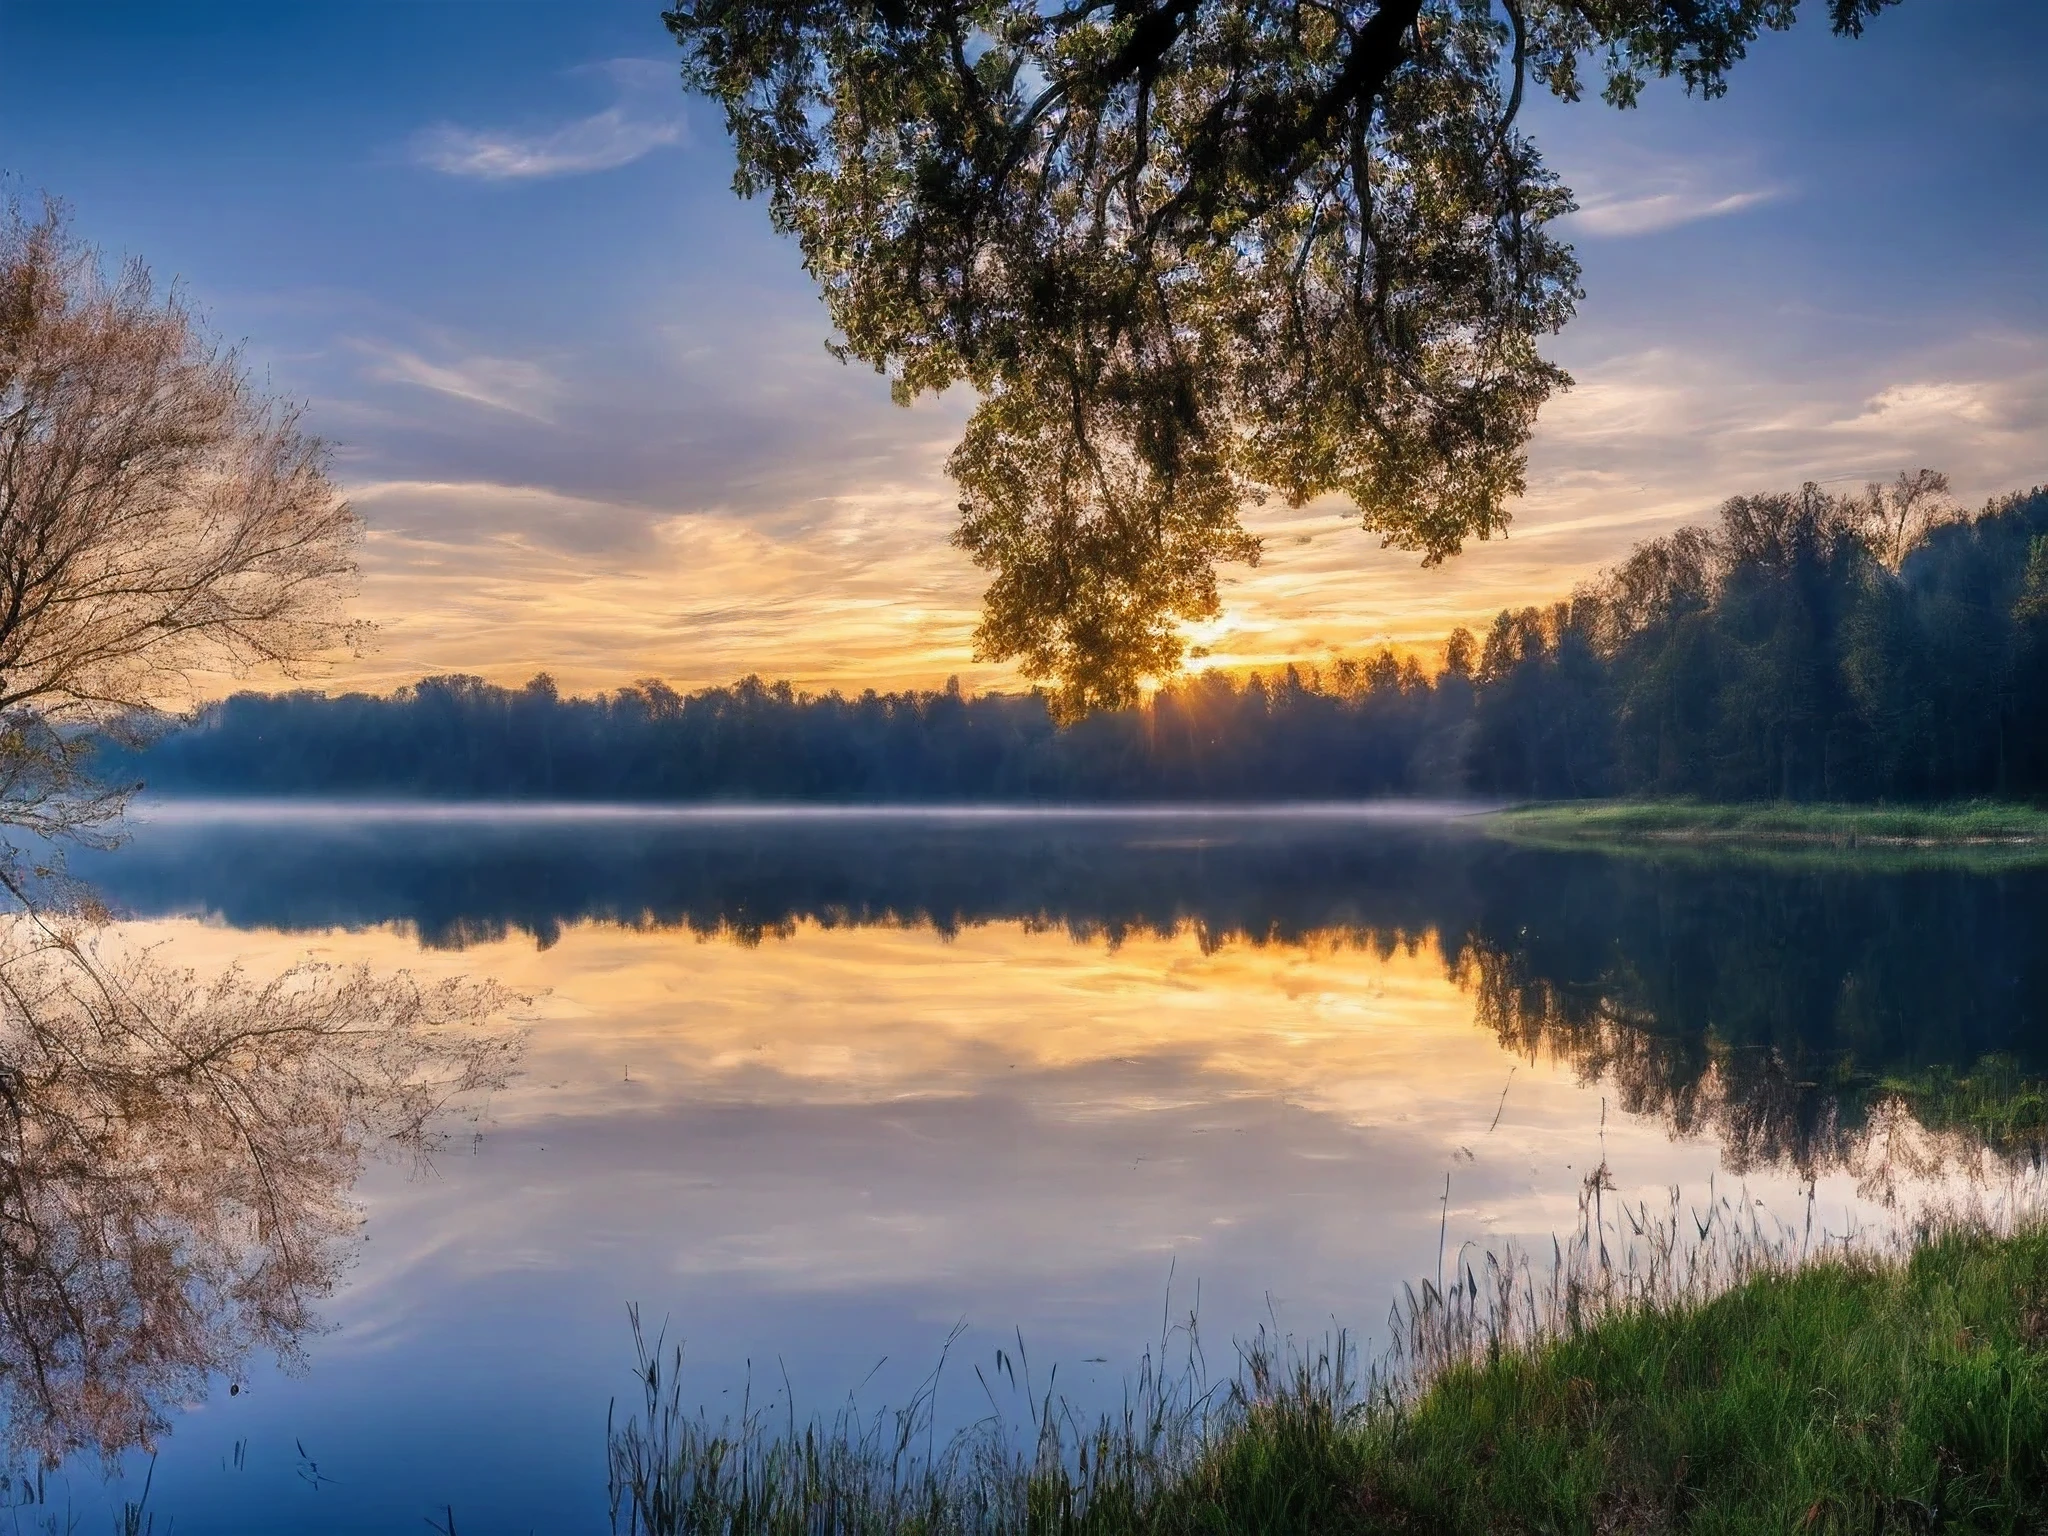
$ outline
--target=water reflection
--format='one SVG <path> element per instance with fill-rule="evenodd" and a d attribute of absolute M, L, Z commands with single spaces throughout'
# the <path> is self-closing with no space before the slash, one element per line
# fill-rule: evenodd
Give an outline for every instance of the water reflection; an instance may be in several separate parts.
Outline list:
<path fill-rule="evenodd" d="M 1513 1049 L 1554 1052 L 1616 1087 L 1626 1109 L 1664 1117 L 1680 1133 L 1711 1132 L 1731 1169 L 1851 1167 L 1881 1187 L 1981 1144 L 2005 1158 L 2038 1159 L 2048 1132 L 2048 949 L 2048 880 L 2039 871 L 1982 875 L 1947 869 L 1867 873 L 1851 863 L 1798 870 L 1549 854 L 1493 861 L 1488 902 L 1467 938 L 1479 1018 Z M 1902 1138 L 1901 1108 L 1935 1140 Z"/>
<path fill-rule="evenodd" d="M 1113 1402 L 1138 1342 L 1155 1334 L 1167 1274 L 1197 1283 L 1216 1346 L 1276 1306 L 1293 1325 L 1373 1324 L 1396 1287 L 1464 1240 L 1537 1239 L 1570 1224 L 1586 1169 L 1604 1158 L 1639 1195 L 1745 1168 L 1751 1194 L 1800 1212 L 1811 1175 L 1837 1231 L 1861 1184 L 1915 1177 L 1931 1148 L 2029 1156 L 2043 1041 L 2042 877 L 1666 866 L 1506 847 L 1461 826 L 1308 818 L 702 822 L 611 817 L 292 817 L 146 822 L 128 848 L 78 864 L 125 915 L 130 939 L 209 974 L 238 959 L 265 973 L 305 954 L 430 977 L 488 976 L 535 1000 L 523 1072 L 431 1179 L 372 1165 L 356 1189 L 369 1214 L 349 1277 L 319 1308 L 335 1328 L 304 1381 L 257 1376 L 240 1397 L 182 1421 L 157 1474 L 156 1495 L 204 1530 L 412 1528 L 453 1501 L 463 1529 L 601 1529 L 603 1406 L 626 1380 L 625 1304 L 672 1319 L 710 1396 L 772 1359 L 814 1406 L 867 1381 L 873 1403 L 902 1400 L 958 1318 L 1008 1342 L 1018 1327 L 1078 1397 Z M 223 1277 L 266 1271 L 242 1153 L 190 1176 L 193 1202 L 229 1212 Z M 306 1210 L 345 1211 L 347 1163 L 308 1158 Z M 314 1494 L 292 1471 L 300 1439 L 342 1485 Z M 276 1345 L 257 1313 L 213 1358 Z M 239 1436 L 256 1440 L 247 1475 L 215 1472 Z M 192 1144 L 232 1143 L 231 1127 L 187 1120 Z M 307 1244 L 347 1231 L 306 1218 Z M 181 1209 L 141 1184 L 137 1206 Z M 335 1272 L 306 1270 L 310 1300 Z"/>
<path fill-rule="evenodd" d="M 513 1043 L 480 1027 L 500 1000 L 490 988 L 306 964 L 260 984 L 231 969 L 204 980 L 112 938 L 96 940 L 16 917 L 0 928 L 0 1411 L 11 1451 L 52 1465 L 81 1449 L 109 1458 L 156 1441 L 176 1409 L 204 1398 L 210 1377 L 236 1374 L 254 1353 L 292 1360 L 345 1265 L 359 1217 L 350 1197 L 370 1147 L 424 1150 L 434 1115 L 451 1099 L 503 1081 Z"/>
<path fill-rule="evenodd" d="M 313 930 L 397 922 L 411 925 L 427 948 L 457 948 L 525 932 L 545 947 L 580 920 L 679 929 L 755 942 L 809 921 L 825 926 L 910 925 L 949 934 L 971 925 L 1013 921 L 1113 942 L 1134 933 L 1171 934 L 1189 925 L 1218 940 L 1244 935 L 1290 941 L 1326 931 L 1423 931 L 1438 908 L 1467 871 L 1440 856 L 1455 823 L 1212 815 L 1186 822 L 1164 818 L 1000 819 L 939 816 L 687 821 L 555 816 L 256 819 L 171 819 L 148 825 L 128 849 L 82 866 L 123 907 L 138 914 L 205 913 L 237 926 Z"/>
<path fill-rule="evenodd" d="M 459 948 L 524 932 L 546 948 L 570 925 L 592 921 L 759 943 L 802 925 L 924 927 L 945 935 L 1000 922 L 1112 944 L 1191 931 L 1207 949 L 1229 942 L 1361 947 L 1385 956 L 1427 942 L 1476 1001 L 1478 1021 L 1514 1052 L 1563 1059 L 1585 1078 L 1611 1081 L 1624 1107 L 1720 1140 L 1728 1167 L 1859 1168 L 1881 1181 L 1900 1157 L 1942 1156 L 1941 1146 L 1905 1147 L 1890 1112 L 1903 1104 L 1921 1127 L 2031 1158 L 2047 1133 L 2048 873 L 1767 866 L 1633 860 L 1505 846 L 1456 821 L 1404 825 L 1317 818 L 1011 822 L 941 817 L 917 819 L 668 823 L 568 816 L 455 822 L 311 819 L 281 837 L 273 824 L 210 820 L 162 823 L 94 872 L 115 902 L 137 915 L 206 914 L 239 927 L 313 929 L 404 923 L 430 948 Z"/>

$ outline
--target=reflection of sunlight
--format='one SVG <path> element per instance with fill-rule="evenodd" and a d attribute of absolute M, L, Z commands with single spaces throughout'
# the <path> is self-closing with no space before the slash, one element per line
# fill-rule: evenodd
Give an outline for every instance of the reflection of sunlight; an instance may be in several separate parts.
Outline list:
<path fill-rule="evenodd" d="M 1197 935 L 1135 936 L 1113 946 L 1008 922 L 972 927 L 948 939 L 923 928 L 799 926 L 763 947 L 584 923 L 544 952 L 516 939 L 451 952 L 417 951 L 409 935 L 389 929 L 302 936 L 248 933 L 174 920 L 134 926 L 202 967 L 261 949 L 404 966 L 429 975 L 478 973 L 535 998 L 526 1075 L 493 1102 L 494 1135 L 586 1123 L 595 1137 L 623 1117 L 748 1113 L 766 1120 L 851 1113 L 869 1128 L 921 1104 L 961 1139 L 950 1183 L 977 1187 L 998 1167 L 1020 1176 L 1034 1157 L 999 1136 L 983 1144 L 973 1116 L 1006 1104 L 1048 1137 L 1103 1136 L 1140 1158 L 1167 1155 L 1151 1142 L 1168 1133 L 1197 1177 L 1179 1230 L 1231 1222 L 1274 1197 L 1274 1190 L 1224 1175 L 1192 1138 L 1256 1125 L 1263 1155 L 1406 1168 L 1398 1200 L 1423 1215 L 1425 1181 L 1455 1169 L 1464 1217 L 1481 1228 L 1538 1233 L 1571 1222 L 1578 1180 L 1601 1155 L 1645 1192 L 1707 1179 L 1717 1168 L 1713 1137 L 1675 1144 L 1660 1117 L 1607 1116 L 1608 1097 L 1545 1052 L 1526 1060 L 1503 1049 L 1430 941 L 1383 952 L 1332 937 L 1297 945 L 1233 942 L 1207 949 Z M 833 1245 L 818 1227 L 796 1228 L 781 1261 L 802 1270 Z M 847 1176 L 866 1153 L 839 1146 L 833 1177 Z M 1822 1182 L 1852 1200 L 1853 1180 Z M 1756 1184 L 1794 1182 L 1788 1174 L 1755 1176 Z"/>
<path fill-rule="evenodd" d="M 1007 920 L 969 926 L 949 938 L 927 927 L 794 924 L 787 936 L 757 943 L 579 921 L 543 950 L 526 935 L 431 951 L 399 927 L 282 933 L 171 919 L 126 925 L 171 963 L 271 971 L 301 956 L 489 980 L 531 997 L 523 1071 L 422 1170 L 374 1167 L 359 1190 L 367 1221 L 303 1396 L 317 1436 L 371 1421 L 396 1440 L 431 1444 L 445 1421 L 489 1423 L 494 1448 L 534 1443 L 533 1423 L 601 1408 L 618 1387 L 625 1307 L 634 1302 L 690 1346 L 691 1379 L 712 1395 L 747 1380 L 750 1362 L 787 1361 L 803 1402 L 829 1401 L 868 1379 L 882 1356 L 919 1373 L 957 1320 L 973 1326 L 973 1349 L 1021 1336 L 1090 1402 L 1113 1407 L 1122 1373 L 1158 1327 L 1163 1300 L 1196 1307 L 1214 1351 L 1273 1317 L 1294 1331 L 1355 1327 L 1369 1348 L 1391 1297 L 1466 1245 L 1540 1244 L 1577 1228 L 1579 1191 L 1603 1159 L 1624 1199 L 1754 1197 L 1792 1224 L 1804 1214 L 1806 1185 L 1785 1171 L 1728 1177 L 1714 1135 L 1674 1139 L 1664 1116 L 1622 1114 L 1605 1084 L 1579 1082 L 1570 1064 L 1508 1051 L 1433 942 L 1382 946 L 1325 933 L 1296 944 L 1135 933 L 1116 943 Z M 1816 1188 L 1820 1229 L 1880 1221 L 1849 1174 L 1823 1174 Z M 190 1455 L 215 1454 L 197 1420 L 179 1426 Z"/>
<path fill-rule="evenodd" d="M 1496 1091 L 1507 1060 L 1490 1035 L 1473 1027 L 1471 1001 L 1449 979 L 1433 942 L 1386 955 L 1335 940 L 1300 946 L 1227 943 L 1207 954 L 1197 935 L 1134 936 L 1113 947 L 1007 922 L 976 926 L 945 940 L 927 930 L 804 924 L 766 949 L 582 923 L 544 953 L 517 939 L 448 953 L 417 951 L 410 936 L 386 929 L 307 936 L 253 934 L 178 921 L 131 925 L 204 966 L 265 947 L 435 974 L 481 973 L 537 998 L 532 1078 L 552 1059 L 580 1058 L 591 1074 L 589 1111 L 616 1108 L 595 1055 L 615 1059 L 644 1091 L 690 1099 L 859 1104 L 914 1095 L 967 1094 L 1008 1072 L 1059 1073 L 1102 1063 L 1159 1062 L 1218 1097 L 1262 1093 L 1358 1124 L 1427 1118 L 1426 1105 L 1460 1103 L 1481 1079 Z M 579 1102 L 549 1089 L 550 1113 L 573 1111 Z M 1150 1090 L 1133 1089 L 1129 1108 L 1151 1102 Z M 1114 1111 L 1118 1090 L 1092 1110 Z"/>

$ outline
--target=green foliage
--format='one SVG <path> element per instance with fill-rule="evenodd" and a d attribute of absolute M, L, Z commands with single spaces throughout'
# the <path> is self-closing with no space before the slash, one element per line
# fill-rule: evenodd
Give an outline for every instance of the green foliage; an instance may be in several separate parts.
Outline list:
<path fill-rule="evenodd" d="M 1967 517 L 1946 500 L 1942 478 L 1924 470 L 1855 495 L 1833 495 L 1809 483 L 1798 492 L 1732 497 L 1715 524 L 1649 542 L 1568 604 L 1501 615 L 1485 645 L 1470 767 L 1473 788 L 1540 800 L 1620 793 L 1727 801 L 1935 801 L 1985 795 L 2016 797 L 2048 791 L 2048 629 L 2031 606 L 2041 539 L 2048 538 L 2048 491 L 2011 496 Z"/>
<path fill-rule="evenodd" d="M 2014 608 L 2014 616 L 2019 622 L 2032 628 L 2048 623 L 2048 534 L 2042 534 L 2033 539 L 2020 597 Z"/>
<path fill-rule="evenodd" d="M 1798 0 L 1392 0 L 1331 6 L 1315 0 L 677 0 L 664 19 L 684 51 L 686 81 L 722 102 L 738 152 L 737 191 L 766 196 L 775 226 L 797 238 L 841 336 L 836 350 L 887 373 L 900 400 L 966 383 L 980 402 L 949 466 L 963 493 L 957 543 L 991 574 L 978 653 L 1054 680 L 1063 717 L 1132 701 L 1143 678 L 1170 675 L 1183 655 L 1179 623 L 1217 612 L 1216 562 L 1257 560 L 1260 546 L 1238 520 L 1246 502 L 1342 494 L 1385 542 L 1435 562 L 1505 527 L 1537 408 L 1568 379 L 1537 350 L 1574 312 L 1578 266 L 1546 227 L 1573 204 L 1514 123 L 1530 77 L 1566 99 L 1579 96 L 1581 58 L 1601 59 L 1608 101 L 1630 105 L 1652 75 L 1712 97 L 1760 31 L 1791 26 Z M 1851 36 L 1889 0 L 1828 0 L 1834 29 Z"/>
<path fill-rule="evenodd" d="M 1239 1376 L 1222 1393 L 1143 1370 L 1133 1407 L 1085 1434 L 1048 1394 L 1021 1455 L 990 1421 L 928 1448 L 929 1396 L 905 1414 L 800 1428 L 757 1415 L 718 1425 L 686 1416 L 665 1362 L 641 1357 L 647 1416 L 611 1429 L 615 1528 L 637 1536 L 954 1535 L 1159 1536 L 1542 1532 L 1747 1533 L 2039 1530 L 2048 1488 L 2048 1239 L 2038 1226 L 2006 1234 L 1960 1220 L 1924 1227 L 1906 1252 L 1802 1260 L 1799 1245 L 1736 1225 L 1726 1201 L 1712 1205 L 1697 1244 L 1682 1213 L 1600 1215 L 1595 1205 L 1544 1281 L 1513 1259 L 1409 1296 L 1392 1318 L 1414 1374 L 1353 1383 L 1343 1342 L 1289 1360 L 1265 1337 L 1248 1342 Z M 1625 1221 L 1634 1222 L 1633 1258 L 1615 1257 Z"/>
<path fill-rule="evenodd" d="M 1959 852 L 1980 852 L 2000 867 L 2048 862 L 2048 810 L 1996 801 L 1914 806 L 1824 805 L 1776 802 L 1720 804 L 1686 799 L 1527 805 L 1497 812 L 1487 820 L 1490 829 L 1515 840 L 1557 846 L 1630 847 L 1703 846 L 1732 851 L 1810 851 L 1822 858 L 1848 850 L 1940 855 L 1947 861 Z"/>
<path fill-rule="evenodd" d="M 1623 1314 L 1537 1351 L 1454 1372 L 1372 1446 L 1365 1478 L 1378 1503 L 1406 1517 L 1381 1528 L 1476 1532 L 1502 1529 L 1737 1532 L 2036 1531 L 2048 1492 L 2048 1239 L 2037 1232 L 2003 1241 L 1962 1230 L 1937 1237 L 1903 1265 L 1839 1261 L 1757 1279 L 1700 1308 Z"/>

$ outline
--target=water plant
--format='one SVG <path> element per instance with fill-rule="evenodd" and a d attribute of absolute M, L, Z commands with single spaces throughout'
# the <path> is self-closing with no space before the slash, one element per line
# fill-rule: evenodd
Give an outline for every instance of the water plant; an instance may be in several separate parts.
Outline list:
<path fill-rule="evenodd" d="M 2031 1184 L 2015 1184 L 2001 1203 L 1926 1213 L 1894 1230 L 1841 1236 L 1771 1218 L 1744 1194 L 1721 1193 L 1696 1206 L 1673 1190 L 1664 1208 L 1618 1200 L 1604 1163 L 1585 1181 L 1577 1230 L 1544 1253 L 1459 1251 L 1439 1276 L 1408 1287 L 1392 1308 L 1385 1350 L 1361 1371 L 1353 1339 L 1338 1333 L 1307 1344 L 1267 1330 L 1240 1344 L 1228 1379 L 1210 1382 L 1192 1319 L 1166 1331 L 1132 1378 L 1121 1411 L 1089 1419 L 1046 1388 L 1014 1424 L 989 1392 L 990 1414 L 946 1437 L 937 1433 L 935 1374 L 904 1410 L 799 1424 L 792 1407 L 715 1422 L 684 1407 L 681 1348 L 641 1347 L 642 1413 L 610 1426 L 613 1528 L 632 1536 L 1122 1535 L 1126 1533 L 1461 1531 L 2034 1530 L 2048 1501 L 2048 1241 Z M 996 1366 L 1021 1387 L 1024 1356 L 1004 1348 Z"/>

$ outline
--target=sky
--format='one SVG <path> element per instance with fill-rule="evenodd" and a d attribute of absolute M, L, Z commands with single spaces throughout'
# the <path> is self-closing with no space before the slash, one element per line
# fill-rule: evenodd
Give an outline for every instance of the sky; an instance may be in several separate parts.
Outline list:
<path fill-rule="evenodd" d="M 828 321 L 792 247 L 730 191 L 731 154 L 716 110 L 684 96 L 655 0 L 390 0 L 173 6 L 0 0 L 0 175 L 17 194 L 62 196 L 84 238 L 176 281 L 272 391 L 303 402 L 366 529 L 357 607 L 378 629 L 363 655 L 336 660 L 319 685 L 383 689 L 439 671 L 517 682 L 543 669 L 580 692 L 656 675 L 685 688 L 758 673 L 810 687 L 1017 686 L 1015 674 L 971 658 L 981 575 L 948 541 L 957 502 L 942 463 L 972 403 L 958 392 L 901 410 L 876 375 L 827 356 Z M 2039 276 L 2048 217 L 2048 7 L 2031 0 L 1905 0 L 1854 43 L 1831 38 L 1811 0 L 1798 30 L 1765 38 L 1716 103 L 1660 86 L 1637 112 L 1536 100 L 1523 121 L 1582 203 L 1569 225 L 1588 289 L 1577 320 L 1549 348 L 1578 382 L 1541 415 L 1511 533 L 1428 571 L 1359 531 L 1338 502 L 1247 517 L 1268 541 L 1259 569 L 1226 568 L 1223 615 L 1191 635 L 1219 666 L 1317 660 L 1387 645 L 1428 652 L 1457 624 L 1481 626 L 1502 606 L 1545 601 L 1731 494 L 1817 480 L 1846 488 L 1923 464 L 1946 470 L 1967 503 L 2048 479 L 2048 300 Z"/>

